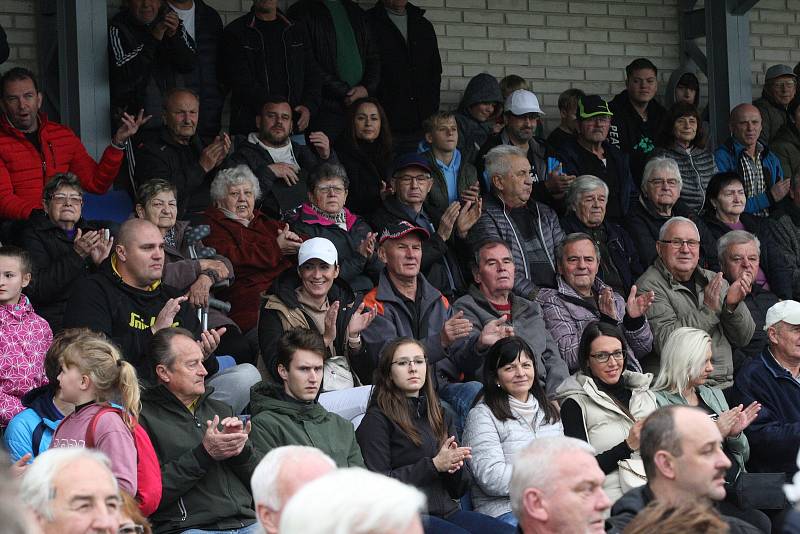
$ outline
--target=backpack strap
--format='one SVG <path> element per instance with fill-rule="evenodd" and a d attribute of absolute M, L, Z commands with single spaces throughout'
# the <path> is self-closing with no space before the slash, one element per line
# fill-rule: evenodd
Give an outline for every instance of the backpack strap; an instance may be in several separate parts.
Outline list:
<path fill-rule="evenodd" d="M 85 437 L 85 448 L 95 448 L 95 436 L 96 426 L 99 419 L 103 414 L 111 412 L 117 413 L 122 418 L 122 411 L 110 405 L 105 405 L 95 414 L 88 425 Z"/>
<path fill-rule="evenodd" d="M 47 426 L 42 419 L 35 428 L 32 434 L 31 442 L 32 446 L 32 454 L 34 458 L 38 456 L 42 438 Z"/>

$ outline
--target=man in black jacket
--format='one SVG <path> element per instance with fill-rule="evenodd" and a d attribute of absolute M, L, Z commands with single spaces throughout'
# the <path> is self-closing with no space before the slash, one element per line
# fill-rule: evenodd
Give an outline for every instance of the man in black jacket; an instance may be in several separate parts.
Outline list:
<path fill-rule="evenodd" d="M 288 17 L 304 27 L 322 82 L 322 96 L 319 112 L 312 117 L 311 126 L 313 130 L 321 130 L 331 139 L 336 139 L 344 129 L 345 109 L 358 99 L 376 94 L 380 73 L 380 58 L 364 12 L 353 0 L 301 0 L 288 9 Z"/>
<path fill-rule="evenodd" d="M 146 132 L 155 132 L 161 125 L 160 114 L 163 96 L 166 91 L 179 85 L 178 73 L 190 73 L 196 67 L 196 51 L 178 15 L 159 0 L 126 0 L 122 10 L 113 17 L 109 24 L 109 40 L 110 84 L 112 115 L 115 120 L 125 112 L 135 115 L 140 109 L 144 109 L 145 114 L 153 117 L 147 124 Z"/>
<path fill-rule="evenodd" d="M 380 0 L 367 13 L 380 56 L 380 65 L 381 76 L 376 95 L 384 108 L 391 127 L 396 153 L 401 154 L 416 150 L 416 145 L 422 138 L 422 122 L 438 110 L 440 101 L 440 90 L 442 67 L 436 34 L 432 24 L 423 16 L 426 11 L 404 0 Z"/>
<path fill-rule="evenodd" d="M 265 95 L 281 95 L 287 98 L 296 117 L 296 132 L 305 132 L 312 115 L 318 110 L 321 94 L 321 80 L 304 27 L 293 23 L 277 9 L 277 0 L 254 0 L 250 13 L 236 19 L 225 28 L 223 38 L 225 82 L 232 89 L 230 134 L 245 135 L 256 130 L 255 118 Z"/>
<path fill-rule="evenodd" d="M 244 425 L 229 405 L 210 398 L 213 389 L 207 388 L 204 382 L 203 352 L 193 339 L 191 332 L 178 328 L 160 330 L 153 338 L 148 351 L 153 374 L 157 377 L 158 385 L 143 392 L 140 422 L 147 431 L 162 469 L 163 491 L 159 508 L 150 517 L 155 533 L 170 534 L 192 530 L 233 532 L 239 534 L 253 534 L 260 532 L 253 509 L 249 481 L 258 459 L 249 440 L 250 422 Z"/>
<path fill-rule="evenodd" d="M 195 68 L 189 72 L 180 75 L 179 85 L 192 89 L 200 96 L 200 116 L 198 124 L 198 133 L 205 143 L 211 142 L 220 131 L 226 90 L 222 85 L 219 71 L 223 26 L 219 13 L 202 0 L 167 0 L 169 5 L 179 17 L 196 52 L 196 61 Z"/>
<path fill-rule="evenodd" d="M 212 171 L 222 162 L 229 152 L 231 143 L 226 133 L 218 136 L 206 147 L 197 132 L 198 128 L 201 102 L 196 93 L 188 89 L 175 89 L 168 92 L 164 102 L 163 119 L 164 125 L 160 130 L 157 139 L 141 143 L 136 150 L 135 180 L 138 186 L 154 178 L 162 178 L 175 185 L 179 201 L 178 218 L 185 219 L 187 214 L 200 213 L 211 205 L 209 189 L 213 176 Z"/>
<path fill-rule="evenodd" d="M 301 145 L 290 140 L 293 122 L 291 105 L 283 96 L 268 96 L 255 119 L 258 130 L 246 136 L 236 136 L 233 143 L 234 151 L 225 163 L 226 167 L 243 164 L 248 166 L 259 181 L 262 193 L 261 211 L 276 219 L 285 220 L 303 203 L 307 201 L 307 187 L 306 183 L 308 175 L 323 162 L 339 163 L 331 148 L 329 139 L 323 132 L 315 131 L 308 134 L 308 145 Z"/>

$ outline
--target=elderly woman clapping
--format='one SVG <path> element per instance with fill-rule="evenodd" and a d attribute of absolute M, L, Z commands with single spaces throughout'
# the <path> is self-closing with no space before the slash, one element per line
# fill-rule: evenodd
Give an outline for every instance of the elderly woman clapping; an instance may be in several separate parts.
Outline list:
<path fill-rule="evenodd" d="M 204 242 L 230 261 L 236 274 L 236 281 L 228 288 L 218 292 L 219 297 L 230 302 L 232 307 L 230 316 L 246 335 L 258 336 L 255 328 L 257 323 L 261 293 L 269 289 L 274 279 L 283 271 L 291 266 L 302 240 L 283 223 L 271 219 L 253 207 L 261 195 L 259 182 L 247 166 L 241 165 L 219 171 L 211 186 L 211 196 L 214 206 L 204 212 L 212 232 Z"/>
<path fill-rule="evenodd" d="M 684 201 L 680 199 L 683 182 L 678 165 L 675 160 L 667 157 L 655 157 L 650 159 L 644 168 L 639 202 L 633 205 L 628 215 L 626 227 L 636 246 L 643 268 L 651 265 L 657 256 L 656 247 L 659 231 L 664 222 L 675 216 L 682 216 L 689 217 L 691 213 Z"/>
<path fill-rule="evenodd" d="M 590 236 L 600 250 L 598 276 L 618 293 L 627 295 L 634 281 L 643 271 L 636 248 L 628 232 L 619 225 L 606 219 L 606 211 L 609 195 L 609 189 L 606 183 L 597 177 L 590 175 L 581 175 L 573 181 L 568 192 L 567 203 L 568 214 L 560 222 L 565 234 L 584 233 Z"/>
<path fill-rule="evenodd" d="M 22 236 L 22 244 L 30 254 L 34 266 L 31 283 L 25 291 L 39 315 L 46 319 L 54 332 L 60 331 L 66 302 L 74 283 L 81 278 L 90 274 L 109 256 L 114 239 L 105 233 L 110 224 L 96 221 L 87 221 L 82 218 L 83 192 L 77 177 L 70 173 L 55 175 L 45 186 L 43 192 L 44 211 L 33 211 Z"/>

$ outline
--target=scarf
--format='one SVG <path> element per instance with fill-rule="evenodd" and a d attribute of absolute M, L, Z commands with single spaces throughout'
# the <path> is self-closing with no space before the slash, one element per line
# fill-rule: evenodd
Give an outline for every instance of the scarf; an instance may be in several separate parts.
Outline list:
<path fill-rule="evenodd" d="M 510 395 L 509 396 L 509 405 L 515 416 L 524 420 L 531 428 L 535 432 L 538 427 L 542 424 L 544 417 L 544 413 L 540 408 L 538 402 L 533 395 L 529 394 L 527 401 L 523 402 Z"/>
<path fill-rule="evenodd" d="M 164 240 L 166 245 L 173 248 L 177 249 L 176 233 L 174 225 L 168 230 L 164 236 Z"/>
<path fill-rule="evenodd" d="M 322 210 L 312 203 L 311 202 L 311 206 L 315 213 L 321 217 L 334 223 L 338 226 L 345 230 L 347 229 L 346 215 L 344 209 L 340 210 L 336 215 L 331 215 L 326 212 Z"/>

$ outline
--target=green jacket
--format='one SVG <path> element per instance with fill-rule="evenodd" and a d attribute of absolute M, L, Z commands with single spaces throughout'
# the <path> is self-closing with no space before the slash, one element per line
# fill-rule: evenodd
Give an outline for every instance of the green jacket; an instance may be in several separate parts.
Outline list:
<path fill-rule="evenodd" d="M 163 493 L 159 509 L 149 518 L 156 534 L 172 534 L 190 529 L 219 530 L 230 530 L 242 528 L 256 522 L 250 489 L 250 477 L 259 460 L 249 441 L 238 456 L 222 461 L 214 461 L 202 445 L 207 421 L 218 415 L 221 420 L 234 415 L 231 407 L 224 403 L 208 398 L 214 388 L 208 388 L 198 401 L 193 414 L 162 384 L 142 392 L 142 410 L 139 422 L 147 431 L 161 464 Z"/>
<path fill-rule="evenodd" d="M 792 122 L 788 122 L 778 130 L 770 146 L 773 153 L 777 155 L 780 161 L 785 177 L 790 178 L 800 174 L 800 133 L 796 125 Z"/>
<path fill-rule="evenodd" d="M 733 456 L 742 472 L 746 471 L 745 464 L 749 457 L 749 443 L 743 431 L 736 437 L 729 437 L 725 439 L 725 450 Z M 712 388 L 705 385 L 701 385 L 697 387 L 697 393 L 706 405 L 719 415 L 730 408 L 722 392 L 719 388 Z M 663 391 L 656 391 L 655 394 L 657 403 L 659 407 L 671 405 L 687 405 L 686 400 L 680 394 Z"/>
<path fill-rule="evenodd" d="M 433 184 L 424 202 L 424 208 L 431 218 L 437 228 L 442 216 L 450 204 L 448 196 L 447 185 L 444 174 L 436 162 L 436 159 L 431 149 L 422 154 L 428 161 L 432 172 Z M 467 161 L 462 157 L 461 163 L 457 175 L 457 189 L 459 197 L 463 191 L 478 181 L 476 168 L 473 164 Z"/>
<path fill-rule="evenodd" d="M 251 403 L 252 421 L 251 442 L 260 455 L 265 455 L 274 448 L 289 445 L 300 445 L 316 447 L 331 457 L 339 467 L 365 467 L 359 446 L 356 441 L 353 424 L 338 415 L 327 411 L 317 402 L 306 403 L 284 400 L 282 387 L 261 381 L 251 388 Z"/>
<path fill-rule="evenodd" d="M 700 329 L 708 333 L 712 339 L 713 363 L 714 371 L 709 378 L 709 385 L 724 388 L 732 386 L 734 373 L 733 358 L 733 347 L 743 347 L 749 343 L 755 330 L 755 324 L 744 301 L 740 302 L 733 312 L 728 311 L 724 303 L 729 286 L 723 279 L 720 294 L 720 306 L 721 311 L 717 312 L 704 305 L 704 289 L 715 275 L 713 272 L 697 267 L 692 275 L 697 294 L 693 293 L 672 276 L 661 259 L 657 258 L 653 264 L 640 277 L 636 282 L 639 292 L 655 291 L 655 301 L 646 314 L 654 335 L 654 348 L 659 354 L 672 332 L 680 327 L 691 327 Z"/>

